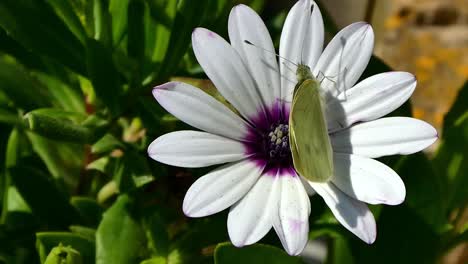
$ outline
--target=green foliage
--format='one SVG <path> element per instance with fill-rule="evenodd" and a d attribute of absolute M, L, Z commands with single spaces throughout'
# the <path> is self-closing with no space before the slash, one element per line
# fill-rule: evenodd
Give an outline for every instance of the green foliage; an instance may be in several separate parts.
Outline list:
<path fill-rule="evenodd" d="M 243 248 L 235 248 L 232 244 L 228 243 L 221 243 L 216 247 L 214 255 L 215 261 L 216 264 L 227 264 L 244 263 L 248 264 L 253 263 L 290 264 L 298 264 L 302 263 L 298 257 L 292 257 L 288 255 L 283 251 L 277 248 L 268 245 L 258 244 L 250 246 Z"/>
<path fill-rule="evenodd" d="M 154 264 L 199 263 L 304 263 L 303 259 L 286 255 L 275 235 L 269 234 L 258 244 L 239 249 L 227 243 L 226 212 L 201 219 L 188 219 L 181 213 L 182 199 L 190 184 L 207 170 L 188 170 L 163 165 L 149 160 L 146 149 L 151 140 L 164 133 L 187 127 L 157 105 L 151 94 L 152 87 L 175 78 L 198 86 L 225 103 L 197 63 L 190 48 L 191 31 L 198 26 L 208 27 L 227 39 L 227 18 L 232 7 L 239 3 L 248 4 L 261 13 L 269 1 L 259 0 L 68 0 L 1 0 L 0 8 L 0 263 L 131 263 Z M 311 197 L 310 239 L 319 239 L 328 246 L 327 263 L 434 263 L 452 248 L 467 240 L 467 226 L 462 215 L 467 209 L 467 200 L 468 90 L 466 83 L 446 116 L 438 148 L 433 155 L 421 153 L 404 157 L 388 157 L 381 160 L 396 170 L 406 183 L 407 201 L 401 206 L 371 206 L 378 223 L 378 239 L 373 246 L 366 245 L 341 227 L 319 197 Z M 271 30 L 273 39 L 278 42 L 285 11 L 268 10 L 262 16 Z M 392 69 L 377 57 L 372 58 L 362 78 Z M 412 116 L 409 102 L 390 115 Z M 322 7 L 327 32 L 334 34 L 336 27 Z"/>

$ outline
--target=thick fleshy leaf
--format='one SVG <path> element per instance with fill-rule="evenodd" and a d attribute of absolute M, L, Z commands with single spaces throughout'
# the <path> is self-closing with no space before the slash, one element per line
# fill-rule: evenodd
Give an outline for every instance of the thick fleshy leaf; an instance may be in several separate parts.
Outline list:
<path fill-rule="evenodd" d="M 227 208 L 243 197 L 250 189 L 262 172 L 263 168 L 248 160 L 244 160 L 233 164 L 228 164 L 214 170 L 198 179 L 190 188 L 186 193 L 183 204 L 183 210 L 186 215 L 192 217 L 201 217 L 214 214 Z"/>
<path fill-rule="evenodd" d="M 405 186 L 398 174 L 389 167 L 379 161 L 354 155 L 335 153 L 334 158 L 335 174 L 332 181 L 337 187 L 351 197 L 366 203 L 375 204 L 380 204 L 397 205 L 404 201 L 406 193 Z"/>
<path fill-rule="evenodd" d="M 153 94 L 157 101 L 169 112 L 184 122 L 192 126 L 205 131 L 230 138 L 241 140 L 245 135 L 248 125 L 247 123 L 225 106 L 207 94 L 192 86 L 184 83 L 176 82 L 170 82 L 157 87 L 153 90 Z"/>
<path fill-rule="evenodd" d="M 280 44 L 280 56 L 289 60 L 295 63 L 302 63 L 307 65 L 313 70 L 317 61 L 323 48 L 324 36 L 324 27 L 321 13 L 318 7 L 314 1 L 306 0 L 302 0 L 297 2 L 289 12 L 282 30 Z M 281 84 L 281 97 L 289 103 L 292 98 L 292 94 L 294 87 L 297 83 L 296 74 L 296 66 L 284 59 L 280 58 Z"/>
<path fill-rule="evenodd" d="M 252 76 L 266 106 L 272 105 L 280 95 L 280 88 L 279 71 L 273 44 L 267 28 L 258 14 L 248 6 L 242 5 L 238 5 L 232 9 L 229 18 L 228 28 L 231 44 L 235 50 L 239 53 Z M 246 40 L 255 45 L 255 46 L 250 45 L 245 42 Z"/>
<path fill-rule="evenodd" d="M 362 156 L 373 158 L 384 156 L 400 154 L 405 155 L 411 154 L 422 150 L 434 143 L 438 137 L 436 129 L 429 124 L 423 121 L 417 119 L 404 117 L 388 117 L 369 122 L 361 123 L 346 129 L 330 135 L 330 137 L 334 152 L 356 154 Z"/>
<path fill-rule="evenodd" d="M 104 213 L 103 218 L 96 232 L 96 264 L 113 263 L 121 263 L 123 264 L 138 263 L 141 256 L 138 252 L 147 245 L 144 231 L 133 214 L 132 209 L 134 205 L 133 200 L 126 195 L 120 195 L 114 204 Z"/>
<path fill-rule="evenodd" d="M 245 149 L 243 144 L 237 141 L 223 137 L 204 132 L 194 131 L 178 131 L 163 135 L 152 142 L 148 148 L 148 154 L 153 159 L 166 164 L 182 167 L 203 167 L 230 162 L 237 161 L 245 157 Z"/>
<path fill-rule="evenodd" d="M 277 204 L 278 195 L 279 193 L 278 176 L 262 175 L 255 184 L 242 199 L 231 208 L 228 217 L 228 230 L 230 239 L 235 246 L 240 247 L 247 245 L 254 244 L 266 235 L 273 225 L 271 219 L 278 209 Z"/>
<path fill-rule="evenodd" d="M 319 59 L 313 71 L 314 75 L 322 81 L 321 86 L 324 92 L 328 95 L 327 98 L 332 97 L 352 87 L 360 77 L 367 65 L 372 54 L 374 42 L 374 34 L 371 26 L 363 22 L 358 22 L 350 25 L 340 31 L 331 41 L 325 49 Z"/>
<path fill-rule="evenodd" d="M 346 228 L 365 242 L 369 244 L 373 243 L 376 238 L 376 223 L 373 215 L 365 203 L 361 202 L 350 197 L 341 191 L 331 183 L 316 183 L 308 182 L 324 200 L 338 221 Z"/>
<path fill-rule="evenodd" d="M 297 255 L 302 252 L 308 240 L 309 225 L 310 203 L 309 198 L 298 175 L 294 176 L 284 175 L 279 177 L 280 191 L 278 202 L 278 210 L 273 217 L 273 225 L 278 235 L 285 250 L 291 255 Z"/>
<path fill-rule="evenodd" d="M 417 83 L 414 75 L 406 72 L 387 72 L 372 76 L 360 82 L 353 87 L 342 92 L 335 98 L 331 98 L 327 103 L 326 113 L 328 126 L 328 130 L 331 132 L 339 130 L 361 121 L 371 121 L 386 115 L 398 108 L 409 99 L 415 88 Z"/>
<path fill-rule="evenodd" d="M 263 111 L 263 105 L 261 97 L 255 86 L 254 82 L 240 56 L 232 46 L 217 34 L 204 28 L 196 28 L 192 35 L 192 43 L 195 56 L 207 75 L 217 88 L 222 95 L 247 119 L 252 118 L 257 115 L 258 111 Z"/>

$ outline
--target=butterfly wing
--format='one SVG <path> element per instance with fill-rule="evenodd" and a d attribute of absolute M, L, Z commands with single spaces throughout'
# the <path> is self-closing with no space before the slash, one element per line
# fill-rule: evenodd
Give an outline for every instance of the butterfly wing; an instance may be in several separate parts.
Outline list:
<path fill-rule="evenodd" d="M 313 182 L 327 182 L 333 174 L 333 154 L 324 116 L 319 89 L 319 82 L 313 79 L 307 79 L 296 90 L 293 100 L 289 119 L 290 139 L 290 145 L 295 169 L 300 175 Z"/>

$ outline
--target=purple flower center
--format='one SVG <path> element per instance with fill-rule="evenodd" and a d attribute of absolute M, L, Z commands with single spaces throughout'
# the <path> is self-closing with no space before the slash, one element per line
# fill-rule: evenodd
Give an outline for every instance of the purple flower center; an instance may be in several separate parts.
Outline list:
<path fill-rule="evenodd" d="M 289 114 L 289 109 L 281 103 L 277 103 L 265 109 L 266 113 L 262 110 L 254 117 L 250 119 L 255 127 L 250 128 L 246 135 L 244 143 L 251 160 L 255 162 L 260 166 L 265 167 L 265 174 L 276 176 L 280 171 L 280 174 L 287 173 L 291 175 L 295 175 L 289 143 L 289 128 L 288 124 Z"/>

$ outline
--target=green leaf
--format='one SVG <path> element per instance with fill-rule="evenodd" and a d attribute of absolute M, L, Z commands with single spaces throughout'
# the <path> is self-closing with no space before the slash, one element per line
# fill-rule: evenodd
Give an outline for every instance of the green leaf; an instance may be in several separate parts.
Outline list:
<path fill-rule="evenodd" d="M 61 244 L 57 245 L 59 246 L 53 248 L 50 252 L 45 261 L 44 264 L 58 264 L 56 263 L 65 264 L 82 264 L 82 258 L 80 252 L 77 251 L 70 246 L 65 247 Z"/>
<path fill-rule="evenodd" d="M 452 107 L 445 117 L 444 122 L 444 128 L 440 146 L 433 161 L 438 173 L 444 177 L 448 183 L 447 199 L 448 201 L 446 214 L 451 214 L 453 210 L 465 206 L 468 202 L 468 190 L 466 187 L 468 183 L 468 177 L 465 176 L 468 169 L 468 153 L 466 149 L 468 142 L 468 108 L 466 104 L 468 97 L 468 83 L 467 81 L 459 92 L 457 98 Z"/>
<path fill-rule="evenodd" d="M 26 114 L 24 117 L 27 127 L 33 132 L 51 139 L 68 142 L 85 143 L 90 141 L 92 137 L 92 131 L 88 128 L 73 123 L 72 121 L 63 117 L 69 116 L 69 113 L 56 109 L 37 109 Z"/>
<path fill-rule="evenodd" d="M 431 227 L 434 232 L 442 232 L 446 222 L 445 208 L 447 203 L 447 185 L 446 180 L 443 176 L 436 173 L 432 164 L 423 153 L 417 153 L 412 155 L 404 157 L 395 167 L 395 169 L 404 180 L 407 191 L 405 202 L 427 225 Z"/>
<path fill-rule="evenodd" d="M 44 223 L 51 227 L 66 227 L 73 223 L 79 223 L 80 219 L 78 214 L 68 201 L 68 199 L 58 188 L 51 178 L 41 172 L 37 169 L 25 166 L 15 166 L 9 170 L 12 180 L 18 191 L 30 207 L 34 215 L 35 215 Z"/>
<path fill-rule="evenodd" d="M 0 3 L 0 26 L 4 28 L 12 37 L 26 47 L 34 52 L 53 59 L 81 74 L 85 74 L 85 65 L 83 59 L 85 53 L 84 47 L 80 42 L 46 3 L 42 1 L 14 0 L 2 0 Z"/>
<path fill-rule="evenodd" d="M 111 15 L 112 19 L 112 38 L 114 47 L 119 45 L 126 31 L 127 27 L 127 13 L 128 5 L 130 0 L 110 0 L 109 5 L 109 11 Z"/>
<path fill-rule="evenodd" d="M 67 84 L 60 80 L 54 76 L 50 75 L 40 72 L 32 72 L 31 75 L 42 83 L 47 90 L 50 96 L 50 100 L 54 106 L 60 107 L 62 109 L 66 111 L 81 113 L 85 113 L 85 100 L 84 96 L 81 92 L 76 89 L 74 89 Z"/>
<path fill-rule="evenodd" d="M 92 146 L 91 151 L 94 154 L 101 154 L 108 153 L 118 148 L 124 149 L 124 144 L 111 134 L 107 134 L 103 137 Z"/>
<path fill-rule="evenodd" d="M 143 224 L 146 234 L 148 241 L 148 246 L 152 252 L 152 256 L 158 256 L 166 258 L 168 254 L 170 241 L 169 240 L 169 235 L 167 231 L 167 227 L 163 219 L 163 218 L 159 212 L 154 211 L 149 213 L 144 219 Z"/>
<path fill-rule="evenodd" d="M 212 4 L 212 0 L 202 1 L 197 1 L 183 0 L 179 3 L 179 7 L 172 26 L 172 32 L 169 40 L 168 49 L 162 65 L 165 66 L 160 68 L 159 77 L 160 80 L 166 80 L 178 67 L 190 43 L 191 33 L 193 29 L 200 25 L 207 13 L 207 11 Z"/>
<path fill-rule="evenodd" d="M 229 239 L 226 227 L 226 214 L 222 213 L 210 217 L 192 221 L 185 232 L 171 245 L 170 252 L 168 256 L 168 263 L 201 263 L 207 260 L 207 256 L 202 255 L 203 249 L 212 247 L 212 246 Z"/>
<path fill-rule="evenodd" d="M 330 263 L 335 263 L 337 264 L 342 263 L 353 264 L 355 263 L 351 248 L 350 247 L 347 240 L 343 237 L 339 236 L 336 236 L 331 242 L 327 250 L 328 251 L 327 258 L 327 263 L 332 264 Z"/>
<path fill-rule="evenodd" d="M 243 263 L 248 264 L 253 263 L 286 264 L 297 264 L 302 263 L 300 258 L 290 256 L 282 250 L 278 248 L 268 245 L 261 244 L 257 244 L 249 246 L 242 248 L 238 248 L 234 247 L 231 243 L 221 243 L 216 247 L 214 255 L 214 259 L 216 264 L 232 264 Z"/>
<path fill-rule="evenodd" d="M 75 250 L 80 254 L 83 259 L 83 263 L 93 263 L 95 252 L 95 246 L 93 241 L 79 235 L 67 232 L 40 232 L 36 234 L 36 246 L 42 263 L 44 263 L 48 255 L 53 249 L 61 244 L 66 247 L 69 246 Z M 72 261 L 71 264 L 75 264 Z"/>
<path fill-rule="evenodd" d="M 73 225 L 69 227 L 70 231 L 73 233 L 83 237 L 91 241 L 95 241 L 96 230 L 92 228 L 87 227 L 85 226 Z"/>
<path fill-rule="evenodd" d="M 7 205 L 5 209 L 9 212 L 13 211 L 20 212 L 26 212 L 30 214 L 31 210 L 18 191 L 14 186 L 10 186 L 7 190 Z"/>
<path fill-rule="evenodd" d="M 130 191 L 147 183 L 154 180 L 148 165 L 146 157 L 144 157 L 135 152 L 131 151 L 127 151 L 122 158 L 118 159 L 117 162 L 114 173 L 114 179 L 118 185 L 119 191 L 123 193 Z"/>
<path fill-rule="evenodd" d="M 83 145 L 79 145 L 66 142 L 55 141 L 41 136 L 31 132 L 27 132 L 26 134 L 32 145 L 34 152 L 42 159 L 51 175 L 57 179 L 63 179 L 68 186 L 72 188 L 76 187 L 77 181 L 81 171 L 84 154 L 84 149 Z"/>
<path fill-rule="evenodd" d="M 420 216 L 415 210 L 410 208 L 405 204 L 397 206 L 385 206 L 377 223 L 378 229 L 378 237 L 375 243 L 370 246 L 362 242 L 360 239 L 352 237 L 352 244 L 351 249 L 354 257 L 355 263 L 374 263 L 391 264 L 436 263 L 437 257 L 439 245 L 441 239 L 434 232 L 432 228 Z M 431 179 L 426 179 L 429 183 Z M 408 175 L 411 177 L 416 175 Z M 406 189 L 411 191 L 411 188 Z M 428 189 L 427 193 L 431 192 Z"/>
<path fill-rule="evenodd" d="M 20 211 L 30 211 L 30 207 L 24 204 L 24 199 L 13 184 L 12 181 L 11 176 L 8 170 L 9 169 L 16 166 L 21 158 L 29 154 L 30 154 L 29 147 L 25 135 L 19 129 L 15 128 L 11 132 L 8 138 L 6 149 L 5 166 L 6 170 L 4 175 L 1 175 L 2 185 L 2 192 L 0 193 L 2 196 L 2 222 L 6 222 L 7 214 L 11 211 L 21 209 Z"/>
<path fill-rule="evenodd" d="M 141 262 L 140 264 L 166 264 L 167 262 L 166 258 L 162 257 L 153 257 L 155 258 L 148 259 Z"/>
<path fill-rule="evenodd" d="M 103 209 L 96 201 L 96 200 L 91 198 L 85 197 L 80 197 L 76 196 L 71 198 L 71 203 L 76 209 L 83 220 L 83 222 L 89 226 L 97 227 L 101 220 L 102 219 Z"/>
<path fill-rule="evenodd" d="M 455 101 L 452 106 L 448 113 L 445 115 L 444 120 L 443 130 L 444 134 L 443 135 L 445 139 L 445 133 L 450 127 L 454 126 L 458 119 L 459 119 L 463 116 L 468 112 L 468 107 L 466 102 L 468 102 L 468 81 L 466 81 L 463 86 L 459 91 Z"/>
<path fill-rule="evenodd" d="M 16 61 L 13 57 L 6 55 L 0 54 L 0 90 L 2 90 L 8 98 L 14 102 L 16 106 L 26 110 L 48 105 L 47 99 L 49 96 L 46 89 L 28 73 L 27 69 Z"/>
<path fill-rule="evenodd" d="M 127 51 L 129 56 L 135 58 L 139 63 L 142 67 L 144 57 L 145 47 L 145 26 L 144 22 L 145 4 L 142 0 L 130 0 L 128 7 L 128 38 Z"/>
<path fill-rule="evenodd" d="M 164 27 L 169 28 L 172 26 L 173 20 L 175 13 L 175 9 L 177 2 L 178 1 L 170 0 L 145 0 L 146 2 L 149 6 L 150 10 L 150 14 L 153 19 Z"/>
<path fill-rule="evenodd" d="M 140 251 L 146 246 L 145 235 L 138 222 L 134 217 L 132 213 L 133 201 L 126 195 L 120 195 L 116 201 L 104 214 L 104 216 L 97 230 L 96 237 L 96 264 L 109 264 L 107 263 L 132 264 L 136 263 L 141 260 Z"/>
<path fill-rule="evenodd" d="M 111 161 L 109 156 L 104 156 L 93 161 L 86 166 L 86 169 L 89 170 L 96 170 L 100 172 L 105 174 L 110 163 L 110 161 Z"/>
<path fill-rule="evenodd" d="M 166 53 L 168 48 L 172 25 L 173 25 L 177 10 L 177 0 L 146 0 L 149 7 L 149 12 L 152 19 L 147 19 L 146 32 L 146 56 L 151 58 L 151 61 L 156 62 L 162 62 Z M 154 22 L 158 22 L 153 26 Z"/>
<path fill-rule="evenodd" d="M 56 14 L 60 17 L 67 26 L 80 41 L 83 45 L 85 43 L 87 35 L 85 30 L 78 17 L 74 11 L 72 6 L 69 1 L 55 0 L 46 0 L 49 4 L 54 10 Z"/>
<path fill-rule="evenodd" d="M 95 93 L 98 99 L 106 105 L 113 114 L 118 114 L 119 110 L 119 100 L 122 92 L 119 80 L 119 75 L 114 65 L 110 51 L 100 43 L 92 39 L 88 39 L 87 44 L 87 64 L 89 76 L 93 85 Z"/>
<path fill-rule="evenodd" d="M 97 40 L 109 48 L 111 47 L 112 39 L 112 30 L 111 28 L 112 24 L 111 20 L 111 15 L 109 11 L 109 0 L 93 0 L 93 7 L 94 29 L 94 39 Z"/>
<path fill-rule="evenodd" d="M 10 111 L 0 108 L 0 122 L 3 123 L 22 126 L 23 124 L 22 119 L 16 114 Z"/>

